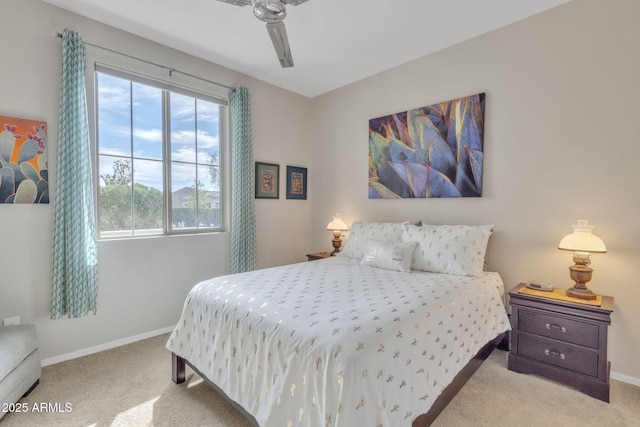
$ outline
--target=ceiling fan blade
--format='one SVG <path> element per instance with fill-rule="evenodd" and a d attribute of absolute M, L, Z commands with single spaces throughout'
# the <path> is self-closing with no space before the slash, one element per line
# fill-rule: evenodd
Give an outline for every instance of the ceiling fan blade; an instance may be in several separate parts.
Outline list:
<path fill-rule="evenodd" d="M 295 6 L 303 3 L 309 0 L 283 0 L 283 2 L 289 5 Z M 226 0 L 221 0 L 224 1 Z"/>
<path fill-rule="evenodd" d="M 219 1 L 235 5 L 240 6 L 247 6 L 252 4 L 252 1 L 250 0 L 219 0 Z"/>
<path fill-rule="evenodd" d="M 277 22 L 275 23 L 267 23 L 266 26 L 279 60 L 282 68 L 294 67 L 293 61 L 285 26 L 283 22 Z"/>

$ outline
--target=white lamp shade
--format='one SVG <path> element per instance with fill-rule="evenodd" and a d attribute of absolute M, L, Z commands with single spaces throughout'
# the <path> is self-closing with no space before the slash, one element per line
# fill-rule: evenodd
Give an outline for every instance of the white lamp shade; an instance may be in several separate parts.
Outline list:
<path fill-rule="evenodd" d="M 340 214 L 336 214 L 333 218 L 328 224 L 326 229 L 328 230 L 335 231 L 344 231 L 348 230 L 347 224 L 341 219 Z"/>
<path fill-rule="evenodd" d="M 588 224 L 588 220 L 578 220 L 577 224 L 572 226 L 574 228 L 574 232 L 563 237 L 558 245 L 558 249 L 578 252 L 601 253 L 606 253 L 606 248 L 605 243 L 597 236 L 592 233 L 593 226 Z"/>

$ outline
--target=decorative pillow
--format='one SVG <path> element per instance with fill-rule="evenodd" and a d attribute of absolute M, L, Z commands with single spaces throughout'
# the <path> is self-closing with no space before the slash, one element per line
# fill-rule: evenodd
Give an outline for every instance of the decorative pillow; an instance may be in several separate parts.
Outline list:
<path fill-rule="evenodd" d="M 409 224 L 409 222 L 369 222 L 355 221 L 352 225 L 349 237 L 340 254 L 343 256 L 360 260 L 363 258 L 368 240 L 374 240 L 390 242 L 402 242 L 403 224 Z"/>
<path fill-rule="evenodd" d="M 467 276 L 479 276 L 483 271 L 487 244 L 493 229 L 493 225 L 470 226 L 466 225 L 444 225 L 440 226 L 428 225 L 416 226 L 406 223 L 403 227 L 402 242 L 416 242 L 417 246 L 413 254 L 411 268 L 417 270 Z"/>
<path fill-rule="evenodd" d="M 411 267 L 412 255 L 416 246 L 416 242 L 400 243 L 387 242 L 374 240 L 368 240 L 365 250 L 365 254 L 360 264 L 391 270 L 405 272 L 411 272 Z"/>

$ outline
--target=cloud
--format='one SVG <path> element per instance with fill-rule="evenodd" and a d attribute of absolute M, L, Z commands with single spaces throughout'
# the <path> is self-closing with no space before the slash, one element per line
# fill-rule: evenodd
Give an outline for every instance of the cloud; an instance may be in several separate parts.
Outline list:
<path fill-rule="evenodd" d="M 146 142 L 161 144 L 162 142 L 162 129 L 146 129 L 134 128 L 133 131 L 134 138 Z M 127 128 L 124 132 L 128 132 Z"/>

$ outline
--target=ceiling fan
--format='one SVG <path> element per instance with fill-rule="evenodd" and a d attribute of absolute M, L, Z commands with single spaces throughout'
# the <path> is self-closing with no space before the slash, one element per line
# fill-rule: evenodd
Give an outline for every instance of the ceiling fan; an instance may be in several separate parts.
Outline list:
<path fill-rule="evenodd" d="M 266 22 L 266 26 L 282 68 L 293 67 L 293 60 L 287 36 L 285 25 L 283 21 L 286 16 L 286 4 L 296 6 L 309 0 L 218 0 L 224 2 L 239 6 L 245 6 L 252 5 L 254 15 L 261 21 Z"/>

